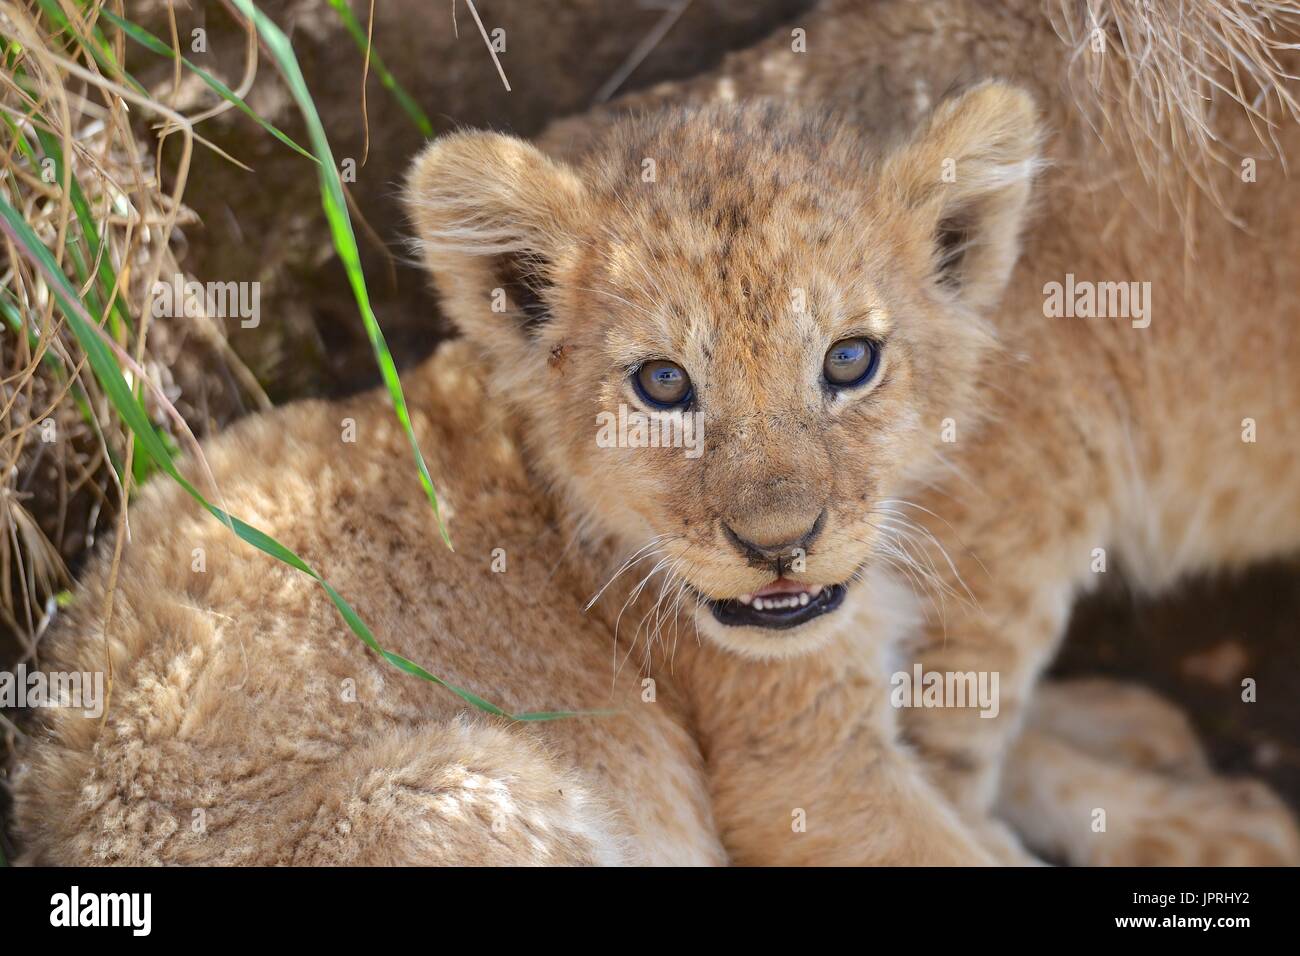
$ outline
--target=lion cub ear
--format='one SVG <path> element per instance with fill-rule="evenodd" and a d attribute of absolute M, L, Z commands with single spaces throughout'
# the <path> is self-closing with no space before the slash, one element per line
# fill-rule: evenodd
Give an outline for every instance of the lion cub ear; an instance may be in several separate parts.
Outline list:
<path fill-rule="evenodd" d="M 557 263 L 575 247 L 573 226 L 583 201 L 583 186 L 572 169 L 552 161 L 523 140 L 495 133 L 469 132 L 447 135 L 435 141 L 417 157 L 409 174 L 404 199 L 408 214 L 415 226 L 415 242 L 442 295 L 444 308 L 463 333 L 497 353 L 508 343 L 524 345 L 549 318 L 552 284 Z"/>
<path fill-rule="evenodd" d="M 1039 156 L 1042 135 L 1032 97 L 1021 89 L 990 81 L 941 103 L 907 144 L 887 157 L 882 168 L 882 185 L 903 203 L 909 217 L 920 216 L 929 238 L 936 279 L 974 310 L 992 307 L 1001 296 L 1020 251 L 1020 232 L 1025 218 L 1034 177 L 1042 164 Z"/>

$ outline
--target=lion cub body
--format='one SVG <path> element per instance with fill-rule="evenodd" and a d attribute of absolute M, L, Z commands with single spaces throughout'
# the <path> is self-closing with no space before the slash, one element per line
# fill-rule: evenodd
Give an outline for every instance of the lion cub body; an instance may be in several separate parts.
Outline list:
<path fill-rule="evenodd" d="M 635 665 L 614 675 L 603 615 L 581 612 L 591 592 L 560 559 L 568 544 L 522 464 L 518 435 L 483 396 L 480 367 L 462 345 L 449 345 L 405 380 L 416 429 L 444 504 L 458 553 L 445 550 L 390 407 L 377 392 L 344 403 L 307 402 L 239 423 L 205 449 L 225 507 L 301 554 L 347 597 L 386 647 L 516 712 L 547 709 L 616 710 L 616 715 L 525 725 L 465 712 L 459 698 L 383 664 L 350 632 L 316 583 L 239 542 L 169 483 L 147 487 L 131 522 L 134 539 L 121 565 L 112 625 L 113 691 L 104 725 L 73 710 L 53 710 L 18 786 L 18 822 L 31 862 L 141 864 L 720 862 L 724 856 L 711 819 L 699 752 L 671 686 L 662 683 L 647 705 Z M 93 571 L 42 666 L 101 670 L 103 565 Z"/>

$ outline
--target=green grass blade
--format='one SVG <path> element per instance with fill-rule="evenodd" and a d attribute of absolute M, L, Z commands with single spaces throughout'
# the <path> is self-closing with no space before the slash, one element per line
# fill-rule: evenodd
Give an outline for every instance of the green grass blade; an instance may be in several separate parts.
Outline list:
<path fill-rule="evenodd" d="M 0 287 L 0 313 L 16 334 L 25 336 L 33 353 L 39 349 L 41 339 L 30 323 L 24 320 L 16 300 L 9 289 Z M 101 428 L 83 388 L 76 380 L 70 384 L 70 392 L 82 418 L 108 450 L 108 443 L 104 438 Z M 55 381 L 62 383 L 67 380 L 67 368 L 52 348 L 46 348 L 41 359 L 54 370 Z M 122 464 L 109 449 L 108 454 L 110 463 L 121 482 L 123 474 Z"/>
<path fill-rule="evenodd" d="M 336 250 L 344 266 L 385 384 L 392 399 L 396 415 L 405 432 L 414 457 L 422 486 L 431 505 L 444 542 L 449 549 L 453 547 L 438 503 L 437 495 L 411 424 L 409 412 L 396 368 L 370 303 L 355 236 L 349 216 L 338 170 L 322 124 L 291 45 L 284 33 L 249 0 L 233 0 L 236 6 L 253 22 L 284 77 L 306 123 L 312 148 L 317 158 L 323 206 Z"/>
<path fill-rule="evenodd" d="M 111 295 L 118 282 L 108 255 L 99 256 L 100 242 L 94 218 L 83 190 L 75 174 L 68 172 L 69 198 L 87 247 L 86 258 L 92 263 L 99 259 L 97 275 L 105 297 Z M 65 174 L 65 162 L 59 138 L 38 126 L 34 127 L 44 155 L 54 160 L 57 182 L 62 185 Z M 123 304 L 121 294 L 114 297 L 110 317 L 111 329 L 115 338 L 121 341 L 123 327 L 129 332 L 132 324 Z M 90 289 L 90 305 L 97 316 L 102 312 L 107 299 L 99 297 L 93 284 Z M 88 265 L 81 262 L 80 252 L 73 248 L 74 261 L 80 263 L 79 278 L 84 283 L 88 277 Z"/>
<path fill-rule="evenodd" d="M 29 143 L 16 122 L 7 112 L 0 115 L 13 136 L 21 154 L 28 159 L 34 168 L 39 168 L 39 158 Z M 13 69 L 7 65 L 5 69 Z"/>
<path fill-rule="evenodd" d="M 22 335 L 27 339 L 28 345 L 33 353 L 39 350 L 40 336 L 25 322 L 9 289 L 0 287 L 0 313 L 16 334 Z M 65 372 L 62 361 L 52 349 L 47 348 L 42 356 L 42 360 L 61 373 Z"/>
<path fill-rule="evenodd" d="M 182 55 L 179 61 L 197 76 L 215 92 L 255 122 L 274 137 L 301 155 L 316 163 L 316 157 L 258 114 L 241 98 L 223 82 Z M 130 39 L 154 53 L 169 59 L 175 59 L 177 54 L 174 49 L 152 34 L 137 25 L 118 16 L 106 8 L 101 8 L 100 15 L 119 28 Z"/>
<path fill-rule="evenodd" d="M 0 288 L 0 314 L 16 334 L 25 336 L 32 353 L 39 351 L 41 338 L 23 317 L 11 292 L 5 288 Z M 89 405 L 84 391 L 75 380 L 70 387 L 70 391 L 83 417 L 92 428 L 98 430 L 98 424 Z M 42 355 L 42 360 L 54 370 L 54 380 L 61 383 L 67 380 L 67 369 L 58 354 L 51 348 L 46 348 Z"/>
<path fill-rule="evenodd" d="M 119 415 L 135 435 L 139 448 L 204 508 L 248 544 L 313 578 L 324 590 L 350 628 L 361 640 L 396 667 L 451 691 L 470 704 L 491 714 L 517 720 L 549 719 L 545 715 L 529 714 L 512 715 L 473 693 L 449 683 L 403 657 L 384 650 L 357 612 L 323 577 L 294 552 L 265 533 L 210 503 L 180 472 L 167 445 L 152 426 L 141 404 L 130 390 L 108 346 L 50 252 L 6 198 L 0 194 L 0 227 L 44 276 L 86 356 L 98 381 Z"/>
<path fill-rule="evenodd" d="M 377 52 L 370 49 L 370 64 L 383 85 L 391 94 L 399 105 L 425 137 L 433 137 L 433 128 L 430 120 L 415 101 L 390 72 Z M 352 36 L 363 56 L 370 45 L 369 39 L 354 15 L 346 0 L 329 0 L 330 5 L 334 8 L 345 27 Z"/>
<path fill-rule="evenodd" d="M 97 274 L 105 296 L 110 296 L 118 281 L 108 256 L 99 257 L 100 240 L 88 201 L 74 172 L 68 171 L 67 176 L 70 202 L 87 245 L 88 253 L 84 259 L 80 249 L 70 243 L 69 249 L 80 282 L 88 284 L 88 264 L 99 260 Z M 65 162 L 60 138 L 47 130 L 42 124 L 31 123 L 44 156 L 54 161 L 57 182 L 61 187 L 65 180 Z M 40 168 L 40 160 L 18 124 L 6 114 L 4 118 L 21 152 L 32 164 L 34 170 Z M 113 299 L 113 305 L 109 318 L 114 337 L 121 341 L 123 326 L 129 332 L 132 327 L 120 295 Z M 90 306 L 97 315 L 103 312 L 103 304 L 108 299 L 101 299 L 94 285 L 89 286 Z M 20 67 L 13 67 L 15 79 L 22 81 L 27 79 L 26 72 Z M 29 113 L 26 118 L 31 119 L 33 114 Z"/>
<path fill-rule="evenodd" d="M 79 35 L 63 12 L 56 0 L 38 0 L 39 5 L 45 14 L 61 33 L 65 33 L 80 46 L 84 47 L 110 76 L 119 77 L 128 83 L 139 94 L 148 97 L 147 90 L 118 64 L 109 43 L 97 26 L 92 29 L 91 42 L 87 42 Z"/>

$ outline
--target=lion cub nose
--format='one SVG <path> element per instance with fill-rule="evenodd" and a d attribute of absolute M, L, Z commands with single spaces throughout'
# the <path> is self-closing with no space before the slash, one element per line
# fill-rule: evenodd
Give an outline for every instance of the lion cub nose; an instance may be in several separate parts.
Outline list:
<path fill-rule="evenodd" d="M 728 540 L 748 559 L 768 562 L 789 556 L 798 551 L 807 552 L 820 533 L 825 522 L 826 513 L 824 508 L 810 524 L 805 517 L 790 516 L 781 519 L 767 516 L 753 520 L 724 520 L 721 525 Z"/>

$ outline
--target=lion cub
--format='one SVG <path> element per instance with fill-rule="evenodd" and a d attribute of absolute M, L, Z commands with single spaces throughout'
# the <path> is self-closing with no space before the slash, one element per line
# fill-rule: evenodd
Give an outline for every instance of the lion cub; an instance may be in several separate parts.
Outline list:
<path fill-rule="evenodd" d="M 557 164 L 517 138 L 472 132 L 441 138 L 416 162 L 407 194 L 419 241 L 464 341 L 445 345 L 406 381 L 417 432 L 443 499 L 456 554 L 442 546 L 390 410 L 379 393 L 339 403 L 305 402 L 239 423 L 205 448 L 226 507 L 300 553 L 349 599 L 385 645 L 514 712 L 561 709 L 615 712 L 543 723 L 512 723 L 468 710 L 457 698 L 388 667 L 354 638 L 313 581 L 243 546 L 169 484 L 152 483 L 136 509 L 108 635 L 100 627 L 107 567 L 96 565 L 46 646 L 49 670 L 100 670 L 110 654 L 115 682 L 105 721 L 50 710 L 25 751 L 16 786 L 18 829 L 29 861 L 70 863 L 989 862 L 995 857 L 891 744 L 893 713 L 879 675 L 880 646 L 824 622 L 845 620 L 875 549 L 871 503 L 890 491 L 933 442 L 923 423 L 967 398 L 992 334 L 980 313 L 995 301 L 1013 263 L 1038 140 L 1028 97 L 992 84 L 946 104 L 908 142 L 881 154 L 832 118 L 786 115 L 769 105 L 665 114 L 620 127 L 581 168 Z M 602 412 L 627 418 L 702 415 L 703 451 L 597 440 Z M 931 273 L 944 256 L 937 230 L 956 214 L 984 241 L 971 253 L 980 277 L 959 289 Z M 930 170 L 939 155 L 957 155 L 972 173 L 961 190 L 936 190 Z M 761 647 L 804 651 L 797 661 L 751 661 L 744 654 Z M 699 605 L 704 645 L 672 612 Z M 656 180 L 643 181 L 644 158 L 657 158 Z"/>
<path fill-rule="evenodd" d="M 952 418 L 1009 448 L 1021 442 L 1099 374 L 1086 335 L 1029 366 L 997 344 L 1025 332 L 1023 314 L 998 305 L 1015 265 L 1041 138 L 1031 98 L 1013 87 L 987 83 L 945 103 L 893 148 L 832 117 L 760 103 L 669 111 L 621 123 L 578 165 L 561 164 L 520 140 L 482 132 L 445 136 L 417 160 L 406 195 L 421 250 L 464 341 L 445 346 L 407 380 L 417 431 L 444 499 L 457 554 L 443 549 L 383 397 L 297 405 L 238 425 L 207 449 L 227 507 L 304 555 L 352 602 L 387 646 L 510 710 L 598 710 L 615 712 L 533 725 L 493 719 L 377 661 L 349 632 L 313 582 L 241 547 L 167 485 L 149 488 L 135 521 L 109 635 L 99 630 L 105 569 L 94 570 L 51 645 L 49 668 L 91 670 L 111 653 L 116 687 L 103 725 L 55 710 L 27 752 L 16 801 L 28 859 L 53 862 L 376 863 L 979 863 L 1026 858 L 1001 830 L 975 813 L 963 820 L 897 740 L 886 662 L 893 636 L 915 619 L 910 595 L 888 572 L 899 551 L 898 500 L 944 477 L 940 422 Z M 1038 628 L 1043 599 L 1064 608 L 1065 590 L 1046 581 L 1001 626 Z M 1096 434 L 1048 431 L 1047 465 L 1114 432 L 1102 416 Z M 1062 514 L 1032 512 L 1043 542 L 1066 541 L 1052 522 L 1093 523 L 1086 494 Z M 1029 506 L 1046 475 L 1033 468 L 1000 475 Z M 1017 416 L 1014 424 L 977 416 L 979 407 Z M 1070 562 L 1045 551 L 1043 575 Z M 357 442 L 339 440 L 350 419 Z"/>

